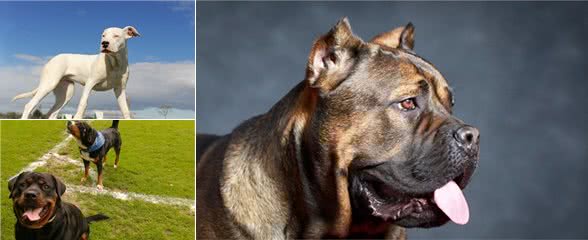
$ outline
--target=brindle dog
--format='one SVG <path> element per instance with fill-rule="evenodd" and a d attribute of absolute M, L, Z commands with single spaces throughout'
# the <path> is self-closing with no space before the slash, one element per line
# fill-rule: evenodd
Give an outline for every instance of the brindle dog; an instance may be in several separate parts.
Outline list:
<path fill-rule="evenodd" d="M 468 207 L 462 192 L 473 173 L 479 158 L 479 131 L 452 115 L 453 100 L 451 91 L 445 79 L 433 65 L 413 52 L 414 42 L 414 26 L 410 24 L 379 35 L 367 43 L 353 34 L 347 19 L 342 19 L 326 34 L 315 41 L 309 56 L 305 80 L 300 83 L 266 113 L 246 121 L 226 136 L 200 135 L 197 140 L 197 235 L 199 239 L 211 238 L 252 239 L 319 238 L 386 238 L 401 239 L 405 237 L 405 227 L 432 227 L 442 225 L 450 219 L 459 224 L 465 224 L 469 217 Z"/>
<path fill-rule="evenodd" d="M 98 221 L 108 219 L 105 215 L 99 214 L 87 217 L 83 215 L 79 208 L 72 204 L 62 201 L 61 196 L 66 192 L 66 186 L 57 178 L 51 174 L 31 172 L 23 172 L 9 181 L 10 198 L 13 200 L 13 210 L 17 220 L 15 227 L 15 239 L 20 240 L 87 240 L 90 234 L 89 223 L 94 221 Z"/>

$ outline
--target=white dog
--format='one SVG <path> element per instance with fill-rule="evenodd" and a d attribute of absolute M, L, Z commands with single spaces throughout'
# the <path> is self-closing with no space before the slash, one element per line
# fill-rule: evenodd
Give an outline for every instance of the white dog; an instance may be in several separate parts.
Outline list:
<path fill-rule="evenodd" d="M 42 71 L 39 86 L 30 92 L 21 94 L 13 98 L 14 100 L 26 97 L 33 97 L 25 106 L 22 117 L 24 119 L 28 118 L 31 112 L 48 93 L 52 91 L 55 95 L 56 99 L 55 103 L 48 113 L 50 119 L 56 118 L 60 110 L 69 102 L 73 95 L 74 91 L 74 83 L 78 83 L 84 86 L 83 93 L 76 113 L 74 119 L 81 119 L 86 109 L 89 96 L 92 90 L 103 91 L 113 89 L 123 116 L 127 119 L 131 117 L 127 101 L 126 90 L 127 81 L 129 77 L 128 56 L 128 51 L 126 47 L 127 40 L 133 37 L 140 36 L 139 32 L 132 26 L 128 26 L 122 29 L 114 27 L 105 29 L 102 35 L 101 41 L 100 54 L 96 55 L 66 54 L 60 54 L 52 58 L 44 67 Z"/>

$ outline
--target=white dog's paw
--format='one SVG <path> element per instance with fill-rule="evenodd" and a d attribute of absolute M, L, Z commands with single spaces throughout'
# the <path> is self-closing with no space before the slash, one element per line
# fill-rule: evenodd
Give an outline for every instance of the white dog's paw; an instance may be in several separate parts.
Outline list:
<path fill-rule="evenodd" d="M 101 191 L 102 191 L 104 187 L 102 186 L 104 185 L 97 185 L 97 189 Z"/>
<path fill-rule="evenodd" d="M 117 167 L 116 163 L 113 167 L 114 167 L 115 170 Z"/>

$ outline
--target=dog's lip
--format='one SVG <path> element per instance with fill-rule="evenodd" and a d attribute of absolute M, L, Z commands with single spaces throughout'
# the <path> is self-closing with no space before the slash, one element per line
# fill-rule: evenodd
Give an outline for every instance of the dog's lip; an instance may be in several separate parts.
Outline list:
<path fill-rule="evenodd" d="M 361 184 L 360 188 L 363 195 L 368 204 L 368 207 L 371 211 L 371 215 L 382 219 L 386 221 L 394 222 L 408 216 L 422 213 L 422 212 L 436 208 L 434 201 L 431 193 L 429 198 L 426 193 L 421 196 L 405 196 L 400 198 L 394 202 L 388 202 L 380 197 L 372 187 L 366 184 Z"/>
<path fill-rule="evenodd" d="M 35 221 L 30 221 L 24 214 L 27 210 L 41 208 L 41 206 L 35 207 L 37 206 L 33 207 L 25 206 L 26 207 L 19 206 L 18 208 L 18 212 L 16 212 L 20 215 L 20 219 L 23 224 L 32 225 L 38 222 L 40 222 L 47 218 L 47 215 L 51 212 L 49 211 L 51 206 L 49 203 L 48 203 L 43 206 L 41 212 L 39 213 L 40 219 Z"/>
<path fill-rule="evenodd" d="M 378 190 L 376 190 L 377 186 L 371 185 L 366 182 L 360 182 L 361 191 L 367 201 L 369 209 L 371 210 L 371 215 L 383 219 L 383 220 L 393 222 L 409 216 L 416 217 L 427 211 L 430 211 L 443 214 L 441 210 L 437 205 L 434 199 L 434 192 L 414 193 L 403 193 L 401 192 L 395 193 L 397 199 L 393 202 L 388 202 L 391 196 L 387 197 L 381 196 Z M 449 181 L 455 181 L 462 190 L 467 186 L 466 171 Z"/>
<path fill-rule="evenodd" d="M 102 49 L 101 52 L 104 53 L 110 53 L 113 52 L 107 49 Z"/>

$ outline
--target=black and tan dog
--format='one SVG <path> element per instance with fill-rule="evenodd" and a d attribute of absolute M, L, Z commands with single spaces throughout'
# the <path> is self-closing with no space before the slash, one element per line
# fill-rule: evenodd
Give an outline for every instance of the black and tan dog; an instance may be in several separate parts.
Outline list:
<path fill-rule="evenodd" d="M 113 147 L 116 155 L 114 168 L 117 168 L 119 161 L 119 157 L 121 149 L 122 141 L 118 127 L 119 120 L 114 120 L 111 127 L 100 131 L 93 129 L 87 122 L 81 121 L 67 121 L 67 130 L 76 140 L 78 145 L 81 157 L 83 160 L 85 169 L 84 172 L 84 176 L 81 181 L 85 182 L 89 174 L 90 162 L 94 162 L 96 164 L 98 173 L 97 188 L 102 190 L 103 186 L 102 182 L 103 178 L 103 166 L 107 160 L 107 153 Z"/>
<path fill-rule="evenodd" d="M 66 186 L 57 178 L 51 174 L 31 172 L 24 172 L 9 181 L 10 198 L 13 200 L 13 210 L 17 220 L 15 227 L 15 240 L 85 240 L 89 238 L 90 231 L 89 226 L 90 222 L 108 219 L 105 215 L 99 214 L 87 217 L 84 217 L 79 208 L 72 204 L 62 201 L 61 198 L 66 190 Z"/>
<path fill-rule="evenodd" d="M 226 136 L 199 135 L 197 139 L 197 239 L 214 238 L 231 239 L 344 238 L 405 238 L 405 227 L 432 227 L 441 225 L 450 220 L 464 225 L 469 219 L 469 210 L 462 191 L 472 175 L 479 157 L 479 131 L 452 115 L 453 100 L 451 91 L 445 79 L 433 65 L 414 53 L 414 27 L 410 24 L 379 35 L 369 42 L 365 42 L 353 34 L 347 20 L 343 19 L 332 29 L 314 43 L 308 61 L 305 80 L 295 87 L 266 113 L 246 121 Z"/>

